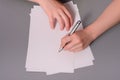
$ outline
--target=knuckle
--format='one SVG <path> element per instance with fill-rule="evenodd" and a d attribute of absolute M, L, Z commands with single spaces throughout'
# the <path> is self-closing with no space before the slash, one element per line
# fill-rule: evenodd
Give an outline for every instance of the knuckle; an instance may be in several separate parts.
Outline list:
<path fill-rule="evenodd" d="M 55 11 L 59 12 L 63 12 L 62 9 L 59 8 Z"/>

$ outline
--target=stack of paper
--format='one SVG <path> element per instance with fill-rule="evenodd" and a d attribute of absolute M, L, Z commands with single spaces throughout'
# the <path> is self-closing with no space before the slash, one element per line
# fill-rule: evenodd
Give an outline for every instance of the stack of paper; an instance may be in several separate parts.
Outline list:
<path fill-rule="evenodd" d="M 26 62 L 26 69 L 27 71 L 36 72 L 46 72 L 47 75 L 58 73 L 73 73 L 74 71 L 74 69 L 76 69 L 88 66 L 93 65 L 93 62 L 94 58 L 91 51 L 90 47 L 88 47 L 84 50 L 80 52 L 74 53 L 66 51 L 58 52 L 59 46 L 60 46 L 61 38 L 66 35 L 67 32 L 64 30 L 65 31 L 60 31 L 60 27 L 59 24 L 56 24 L 56 26 L 55 30 L 50 29 L 50 27 L 47 15 L 45 13 L 41 7 L 39 6 L 35 6 L 33 7 L 35 8 L 31 9 L 30 20 L 30 24 L 29 39 L 28 50 Z M 74 18 L 74 25 L 77 20 L 80 20 L 80 17 L 78 9 L 76 4 L 72 4 L 74 3 L 71 1 L 66 3 L 65 4 L 65 5 L 72 14 Z M 82 24 L 81 24 L 79 29 L 83 29 Z"/>

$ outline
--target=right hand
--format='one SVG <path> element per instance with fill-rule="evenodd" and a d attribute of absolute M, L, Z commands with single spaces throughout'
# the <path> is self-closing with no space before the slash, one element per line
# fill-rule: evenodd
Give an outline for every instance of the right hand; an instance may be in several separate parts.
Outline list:
<path fill-rule="evenodd" d="M 66 28 L 67 31 L 69 31 L 71 26 L 72 26 L 73 22 L 73 19 L 70 13 L 66 8 L 66 7 L 56 0 L 31 0 L 34 2 L 39 3 L 44 10 L 45 12 L 48 16 L 50 25 L 53 30 L 55 28 L 55 24 L 57 20 L 60 25 L 60 29 L 63 30 Z"/>
<path fill-rule="evenodd" d="M 62 47 L 67 43 L 68 43 L 64 48 L 64 50 L 67 50 L 71 52 L 77 52 L 81 51 L 87 47 L 88 47 L 89 44 L 94 40 L 95 40 L 95 39 L 91 33 L 90 30 L 84 29 L 83 30 L 79 30 L 72 34 L 73 35 L 67 36 L 69 35 L 64 36 L 61 40 L 61 47 Z"/>

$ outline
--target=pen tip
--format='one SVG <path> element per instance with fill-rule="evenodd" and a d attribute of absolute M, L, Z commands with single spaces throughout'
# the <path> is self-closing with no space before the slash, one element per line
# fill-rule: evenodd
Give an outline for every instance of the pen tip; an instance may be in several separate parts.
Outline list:
<path fill-rule="evenodd" d="M 58 50 L 59 54 L 61 51 L 62 50 Z"/>
<path fill-rule="evenodd" d="M 60 53 L 59 49 L 58 52 L 59 53 Z"/>
<path fill-rule="evenodd" d="M 60 53 L 61 52 L 63 48 L 61 48 L 57 51 Z"/>

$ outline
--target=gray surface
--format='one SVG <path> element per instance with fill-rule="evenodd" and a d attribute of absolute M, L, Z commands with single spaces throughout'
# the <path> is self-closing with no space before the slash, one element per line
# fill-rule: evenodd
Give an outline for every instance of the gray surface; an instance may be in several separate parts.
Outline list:
<path fill-rule="evenodd" d="M 29 26 L 30 16 L 29 18 L 30 9 L 33 5 L 33 3 L 31 3 L 21 0 L 0 0 L 0 80 L 119 80 L 120 78 L 120 52 L 120 29 L 120 25 L 118 25 L 105 33 L 100 37 L 91 45 L 92 49 L 95 59 L 94 66 L 88 67 L 81 69 L 77 69 L 74 74 L 58 74 L 50 76 L 47 76 L 43 73 L 29 73 L 25 71 L 25 63 L 26 59 L 29 30 Z M 104 9 L 110 2 L 110 0 L 74 0 L 74 2 L 78 4 L 80 12 L 84 26 L 86 26 L 95 20 L 101 13 Z"/>

